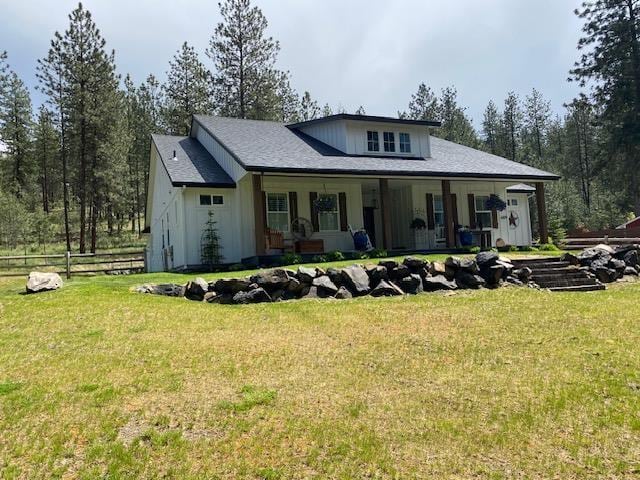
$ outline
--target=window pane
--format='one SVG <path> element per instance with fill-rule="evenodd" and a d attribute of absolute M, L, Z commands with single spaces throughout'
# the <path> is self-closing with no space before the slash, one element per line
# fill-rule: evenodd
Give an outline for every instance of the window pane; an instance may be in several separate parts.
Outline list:
<path fill-rule="evenodd" d="M 219 195 L 214 195 L 210 198 L 212 198 L 212 204 L 217 205 L 222 205 L 223 203 L 223 196 Z"/>
<path fill-rule="evenodd" d="M 378 132 L 376 131 L 367 131 L 367 147 L 369 151 L 379 151 L 379 141 Z"/>
<path fill-rule="evenodd" d="M 443 207 L 442 196 L 440 195 L 434 195 L 433 200 L 434 198 L 434 211 L 437 212 L 441 212 L 443 211 Z"/>
<path fill-rule="evenodd" d="M 209 205 L 211 205 L 211 196 L 209 195 L 200 195 L 199 197 L 200 205 L 204 206 Z"/>
<path fill-rule="evenodd" d="M 338 212 L 318 212 L 319 227 L 320 231 L 335 231 L 339 229 Z"/>
<path fill-rule="evenodd" d="M 273 212 L 288 212 L 288 198 L 286 194 L 282 193 L 268 193 L 267 196 L 267 207 L 268 211 Z"/>
<path fill-rule="evenodd" d="M 486 202 L 487 202 L 489 197 L 487 196 L 476 196 L 475 199 L 475 207 L 476 211 L 485 211 L 487 210 L 486 206 Z"/>
<path fill-rule="evenodd" d="M 408 153 L 411 151 L 410 136 L 408 133 L 400 133 L 399 135 L 400 147 L 400 151 L 403 153 Z"/>
<path fill-rule="evenodd" d="M 476 223 L 478 228 L 482 227 L 483 228 L 488 228 L 492 226 L 491 217 L 491 213 L 489 212 L 483 212 L 481 213 L 476 213 Z"/>
<path fill-rule="evenodd" d="M 289 230 L 288 213 L 272 212 L 267 213 L 267 219 L 268 227 L 272 229 L 277 230 L 281 232 L 288 232 Z"/>
<path fill-rule="evenodd" d="M 385 132 L 383 133 L 384 145 L 384 151 L 387 152 L 395 152 L 395 137 L 393 132 Z"/>
<path fill-rule="evenodd" d="M 511 206 L 518 206 L 518 200 L 516 199 L 512 199 L 511 202 Z"/>

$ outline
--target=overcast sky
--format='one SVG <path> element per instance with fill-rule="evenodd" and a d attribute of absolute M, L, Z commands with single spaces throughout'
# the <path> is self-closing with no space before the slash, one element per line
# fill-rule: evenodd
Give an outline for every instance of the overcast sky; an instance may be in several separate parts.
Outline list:
<path fill-rule="evenodd" d="M 342 105 L 350 112 L 363 104 L 368 114 L 395 116 L 399 109 L 406 109 L 410 97 L 421 81 L 437 90 L 449 85 L 457 87 L 460 100 L 478 127 L 489 98 L 501 105 L 507 92 L 513 90 L 523 97 L 535 87 L 549 99 L 556 113 L 577 93 L 577 86 L 566 81 L 568 71 L 577 57 L 576 46 L 581 24 L 573 13 L 579 0 L 280 0 L 254 0 L 269 20 L 268 33 L 281 42 L 279 66 L 292 72 L 293 86 L 301 93 L 307 89 L 321 104 Z M 203 53 L 219 16 L 217 2 L 213 0 L 185 0 L 166 2 L 159 0 L 88 0 L 83 3 L 92 13 L 110 48 L 114 48 L 120 74 L 130 73 L 138 83 L 150 72 L 164 80 L 169 59 L 184 40 L 196 47 L 205 62 L 210 65 Z M 32 89 L 36 84 L 35 61 L 45 55 L 54 32 L 66 30 L 68 13 L 78 4 L 72 0 L 0 0 L 0 50 L 7 50 L 10 64 Z M 34 103 L 39 105 L 41 98 L 34 92 Z"/>

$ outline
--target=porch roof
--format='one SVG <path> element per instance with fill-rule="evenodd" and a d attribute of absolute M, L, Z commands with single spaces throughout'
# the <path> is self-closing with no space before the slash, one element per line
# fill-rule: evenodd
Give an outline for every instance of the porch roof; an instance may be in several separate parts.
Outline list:
<path fill-rule="evenodd" d="M 478 150 L 431 136 L 431 158 L 387 156 L 349 155 L 311 137 L 293 127 L 277 122 L 237 119 L 200 115 L 195 115 L 194 120 L 221 144 L 245 170 L 259 172 L 321 174 L 440 177 L 511 179 L 518 180 L 558 180 L 557 175 Z"/>
<path fill-rule="evenodd" d="M 162 163 L 171 181 L 174 186 L 182 186 L 223 187 L 232 188 L 237 185 L 222 168 L 213 157 L 196 139 L 182 136 L 158 135 L 154 134 L 151 139 L 158 151 Z"/>

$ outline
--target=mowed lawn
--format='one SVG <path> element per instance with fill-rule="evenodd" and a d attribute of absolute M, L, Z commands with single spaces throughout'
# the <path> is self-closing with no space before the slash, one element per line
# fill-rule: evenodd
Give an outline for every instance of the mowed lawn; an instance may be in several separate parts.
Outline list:
<path fill-rule="evenodd" d="M 190 276 L 162 274 L 72 279 L 61 291 L 21 296 L 24 280 L 0 281 L 0 478 L 208 478 L 638 478 L 640 472 L 640 283 L 615 284 L 604 292 L 555 294 L 521 287 L 397 298 L 363 298 L 346 301 L 317 300 L 242 306 L 222 306 L 134 293 L 129 288 L 149 281 L 186 281 Z"/>

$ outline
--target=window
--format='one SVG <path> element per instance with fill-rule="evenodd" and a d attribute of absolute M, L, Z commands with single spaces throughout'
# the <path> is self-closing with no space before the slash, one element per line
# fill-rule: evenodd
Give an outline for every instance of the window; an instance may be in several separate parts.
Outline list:
<path fill-rule="evenodd" d="M 322 211 L 318 212 L 318 222 L 320 231 L 338 231 L 339 229 L 338 197 L 337 194 L 320 194 L 318 198 L 331 198 L 333 207 L 330 211 Z"/>
<path fill-rule="evenodd" d="M 516 199 L 508 199 L 507 201 L 507 205 L 510 206 L 518 206 L 518 200 Z"/>
<path fill-rule="evenodd" d="M 289 218 L 288 195 L 285 193 L 267 193 L 267 224 L 269 228 L 282 232 L 289 232 Z"/>
<path fill-rule="evenodd" d="M 409 153 L 411 152 L 411 148 L 410 135 L 409 133 L 399 133 L 399 138 L 400 152 L 403 153 Z"/>
<path fill-rule="evenodd" d="M 367 131 L 367 145 L 368 151 L 379 151 L 379 139 L 378 132 L 374 131 Z"/>
<path fill-rule="evenodd" d="M 442 195 L 434 195 L 433 198 L 434 220 L 435 228 L 435 234 L 436 240 L 441 240 L 445 238 L 445 231 L 444 212 Z"/>
<path fill-rule="evenodd" d="M 395 139 L 394 132 L 384 132 L 383 134 L 384 146 L 384 151 L 387 152 L 395 152 Z"/>
<path fill-rule="evenodd" d="M 223 205 L 224 201 L 223 200 L 223 196 L 221 195 L 200 195 L 199 198 L 199 202 L 200 206 Z"/>
<path fill-rule="evenodd" d="M 488 196 L 475 196 L 476 224 L 477 228 L 489 228 L 492 226 L 491 211 L 486 208 L 486 204 L 489 198 Z"/>

